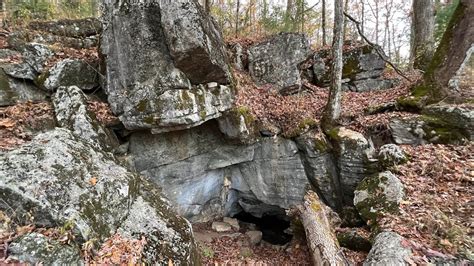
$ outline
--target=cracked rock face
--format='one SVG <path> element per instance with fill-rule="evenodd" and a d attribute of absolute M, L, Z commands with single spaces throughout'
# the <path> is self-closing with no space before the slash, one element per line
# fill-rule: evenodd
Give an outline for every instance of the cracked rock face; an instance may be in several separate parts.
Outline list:
<path fill-rule="evenodd" d="M 267 138 L 251 145 L 235 145 L 226 141 L 220 132 L 216 123 L 211 122 L 192 129 L 165 133 L 154 135 L 143 132 L 133 133 L 130 142 L 130 153 L 133 158 L 136 170 L 148 177 L 163 188 L 163 192 L 172 202 L 180 214 L 194 221 L 207 221 L 219 216 L 232 215 L 244 210 L 257 216 L 287 208 L 300 202 L 304 195 L 305 187 L 308 183 L 297 147 L 293 141 L 281 138 L 272 139 Z"/>
<path fill-rule="evenodd" d="M 145 258 L 150 262 L 163 262 L 172 259 L 177 263 L 192 261 L 195 257 L 195 250 L 191 228 L 188 222 L 174 213 L 153 185 L 143 178 L 132 173 L 117 163 L 110 153 L 106 153 L 87 143 L 68 130 L 58 128 L 52 131 L 38 135 L 29 143 L 17 149 L 0 155 L 0 194 L 4 200 L 0 202 L 0 209 L 16 220 L 25 221 L 31 216 L 35 224 L 42 227 L 51 227 L 72 224 L 74 232 L 80 241 L 96 238 L 102 241 L 118 231 L 124 235 L 136 237 L 142 234 L 150 240 L 145 248 Z M 139 214 L 147 216 L 141 219 Z M 15 212 L 11 213 L 12 208 Z"/>
<path fill-rule="evenodd" d="M 107 69 L 106 77 L 107 81 L 106 89 L 112 109 L 128 129 L 151 129 L 156 133 L 188 128 L 198 125 L 206 121 L 220 116 L 223 111 L 230 109 L 233 102 L 234 92 L 231 86 L 223 86 L 231 83 L 230 68 L 221 35 L 212 19 L 204 13 L 198 2 L 193 0 L 165 1 L 154 1 L 147 4 L 135 1 L 117 1 L 107 0 L 104 5 L 102 44 L 101 49 L 106 59 Z"/>
<path fill-rule="evenodd" d="M 39 89 L 31 82 L 27 80 L 19 80 L 6 75 L 4 71 L 0 68 L 0 106 L 4 106 L 13 105 L 17 103 L 25 102 L 30 101 L 39 101 L 47 99 L 47 94 Z"/>

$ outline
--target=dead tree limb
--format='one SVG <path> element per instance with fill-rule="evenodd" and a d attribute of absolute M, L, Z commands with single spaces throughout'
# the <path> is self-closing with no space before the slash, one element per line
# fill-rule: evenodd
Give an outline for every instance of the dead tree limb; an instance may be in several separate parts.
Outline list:
<path fill-rule="evenodd" d="M 371 42 L 363 33 L 360 27 L 360 22 L 348 14 L 349 13 L 344 12 L 344 15 L 355 24 L 358 32 L 361 37 L 365 40 L 367 44 L 374 48 L 375 50 L 382 60 L 389 64 L 398 74 L 407 80 L 411 82 L 411 79 L 407 77 L 404 73 L 387 58 L 384 53 L 379 46 Z"/>
<path fill-rule="evenodd" d="M 304 198 L 303 205 L 298 207 L 298 211 L 304 227 L 308 244 L 313 261 L 313 265 L 347 265 L 347 264 L 341 252 L 338 242 L 331 225 L 328 219 L 325 207 L 315 192 L 311 191 L 308 191 Z"/>

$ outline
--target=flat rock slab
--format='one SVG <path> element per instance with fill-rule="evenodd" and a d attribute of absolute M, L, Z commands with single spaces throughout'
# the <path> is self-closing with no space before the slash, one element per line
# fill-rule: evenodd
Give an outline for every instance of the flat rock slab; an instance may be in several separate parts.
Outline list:
<path fill-rule="evenodd" d="M 230 224 L 223 222 L 213 222 L 212 225 L 212 229 L 217 232 L 227 232 L 232 231 L 232 226 Z"/>

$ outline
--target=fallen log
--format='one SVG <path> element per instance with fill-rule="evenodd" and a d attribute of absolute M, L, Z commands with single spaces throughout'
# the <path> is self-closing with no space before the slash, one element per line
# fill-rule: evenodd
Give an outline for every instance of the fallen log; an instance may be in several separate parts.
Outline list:
<path fill-rule="evenodd" d="M 333 229 L 328 218 L 326 209 L 327 207 L 320 200 L 317 194 L 312 191 L 308 191 L 305 196 L 303 204 L 297 207 L 305 231 L 309 249 L 312 256 L 313 265 L 346 265 L 348 264 L 343 256 Z"/>

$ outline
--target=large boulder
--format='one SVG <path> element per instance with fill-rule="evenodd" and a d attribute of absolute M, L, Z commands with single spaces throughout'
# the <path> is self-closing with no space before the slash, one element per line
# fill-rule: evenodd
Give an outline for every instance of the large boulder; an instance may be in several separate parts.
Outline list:
<path fill-rule="evenodd" d="M 66 19 L 51 21 L 32 21 L 27 25 L 30 29 L 44 32 L 48 32 L 52 34 L 57 35 L 64 37 L 87 37 L 99 34 L 102 30 L 100 21 L 96 18 L 85 18 L 83 19 Z"/>
<path fill-rule="evenodd" d="M 399 206 L 405 195 L 403 185 L 397 177 L 389 171 L 387 171 L 366 178 L 358 185 L 354 193 L 354 204 L 362 217 L 367 220 L 374 222 L 380 217 L 386 214 L 396 214 L 399 210 Z"/>
<path fill-rule="evenodd" d="M 408 158 L 406 154 L 401 147 L 395 144 L 386 144 L 382 146 L 381 146 L 379 150 L 378 156 L 379 162 L 380 163 L 382 167 L 389 167 L 405 163 L 408 159 Z"/>
<path fill-rule="evenodd" d="M 1 197 L 0 210 L 17 221 L 31 221 L 39 227 L 52 227 L 66 224 L 71 225 L 77 240 L 81 242 L 96 238 L 101 242 L 117 232 L 123 235 L 135 238 L 145 237 L 147 241 L 143 255 L 148 262 L 166 263 L 170 260 L 177 264 L 193 261 L 196 253 L 190 225 L 187 221 L 174 213 L 155 187 L 145 179 L 129 171 L 117 163 L 110 153 L 103 152 L 66 129 L 59 128 L 39 135 L 30 142 L 15 150 L 0 154 L 0 193 Z"/>
<path fill-rule="evenodd" d="M 87 109 L 87 98 L 81 90 L 75 86 L 69 87 L 60 87 L 53 97 L 53 104 L 55 109 L 56 119 L 59 125 L 70 130 L 79 137 L 94 145 L 98 148 L 102 148 L 109 151 L 118 146 L 118 142 L 117 138 L 113 132 L 99 123 L 96 119 L 94 113 Z"/>
<path fill-rule="evenodd" d="M 97 68 L 83 60 L 77 59 L 64 59 L 56 64 L 46 73 L 39 77 L 40 85 L 49 91 L 53 91 L 62 86 L 76 86 L 84 90 L 91 90 L 99 86 L 99 74 Z"/>
<path fill-rule="evenodd" d="M 347 205 L 352 205 L 354 195 L 354 191 L 359 183 L 366 177 L 371 175 L 377 172 L 377 164 L 375 159 L 373 159 L 374 149 L 371 144 L 361 133 L 342 127 L 331 131 L 330 136 L 334 141 L 337 160 L 337 168 L 339 171 L 339 178 L 343 199 L 343 203 Z"/>
<path fill-rule="evenodd" d="M 382 78 L 382 74 L 385 68 L 385 62 L 378 54 L 373 47 L 366 45 L 362 45 L 345 50 L 343 54 L 343 71 L 342 78 L 345 83 L 343 84 L 343 88 L 361 92 L 361 91 L 376 90 L 391 88 L 394 84 L 394 81 Z M 303 64 L 302 66 L 309 66 L 309 69 L 312 74 L 312 80 L 316 85 L 324 87 L 329 85 L 331 75 L 330 66 L 332 62 L 330 56 L 330 50 L 324 49 L 314 53 L 311 59 L 312 65 Z"/>
<path fill-rule="evenodd" d="M 4 72 L 8 75 L 14 78 L 19 79 L 27 80 L 34 81 L 37 75 L 33 69 L 29 64 L 25 63 L 18 63 L 16 64 L 8 64 L 2 67 Z"/>
<path fill-rule="evenodd" d="M 127 0 L 119 2 L 108 0 L 104 2 L 103 27 L 101 50 L 106 60 L 106 89 L 112 109 L 128 129 L 153 129 L 155 133 L 188 128 L 198 125 L 206 121 L 220 116 L 222 112 L 231 108 L 234 94 L 233 88 L 220 85 L 231 84 L 231 74 L 221 35 L 211 17 L 205 14 L 197 1 L 192 0 L 141 2 Z"/>
<path fill-rule="evenodd" d="M 467 140 L 474 141 L 474 108 L 466 106 L 448 105 L 431 105 L 424 108 L 422 112 L 426 115 L 432 118 L 431 120 L 436 120 L 440 126 L 444 126 L 449 129 L 450 127 L 453 131 L 458 130 Z"/>
<path fill-rule="evenodd" d="M 375 237 L 374 243 L 363 265 L 366 266 L 376 266 L 380 265 L 395 266 L 400 266 L 411 265 L 410 257 L 412 253 L 411 249 L 404 246 L 402 242 L 404 238 L 394 232 L 382 232 Z"/>
<path fill-rule="evenodd" d="M 4 71 L 0 68 L 0 106 L 14 105 L 14 104 L 23 102 L 32 101 L 39 101 L 47 99 L 47 94 L 36 87 L 31 81 L 25 80 L 19 80 L 6 75 Z"/>
<path fill-rule="evenodd" d="M 39 233 L 29 233 L 13 241 L 8 247 L 9 257 L 16 260 L 33 265 L 85 265 L 81 257 L 80 250 L 78 247 L 60 243 L 59 241 L 51 239 Z"/>
<path fill-rule="evenodd" d="M 332 153 L 332 148 L 328 140 L 321 134 L 317 134 L 316 132 L 310 131 L 296 138 L 296 142 L 301 152 L 302 159 L 305 169 L 308 178 L 318 193 L 321 199 L 329 206 L 334 209 L 339 210 L 342 208 L 342 197 L 336 165 L 336 159 Z"/>
<path fill-rule="evenodd" d="M 273 84 L 278 88 L 281 93 L 288 93 L 297 90 L 301 87 L 301 77 L 297 66 L 306 59 L 309 54 L 310 49 L 308 40 L 304 34 L 290 33 L 282 33 L 268 40 L 253 46 L 248 50 L 249 60 L 249 69 L 251 77 L 259 84 Z"/>
<path fill-rule="evenodd" d="M 166 195 L 174 204 L 180 214 L 194 221 L 207 221 L 220 216 L 231 216 L 239 212 L 243 209 L 258 216 L 262 216 L 267 210 L 279 210 L 283 208 L 288 208 L 293 204 L 299 203 L 304 194 L 304 188 L 308 183 L 296 145 L 293 141 L 280 138 L 274 140 L 268 138 L 252 145 L 235 145 L 226 141 L 213 121 L 189 130 L 171 132 L 154 135 L 144 132 L 133 133 L 130 140 L 130 154 L 133 158 L 135 167 L 140 172 L 154 181 L 161 187 Z"/>

